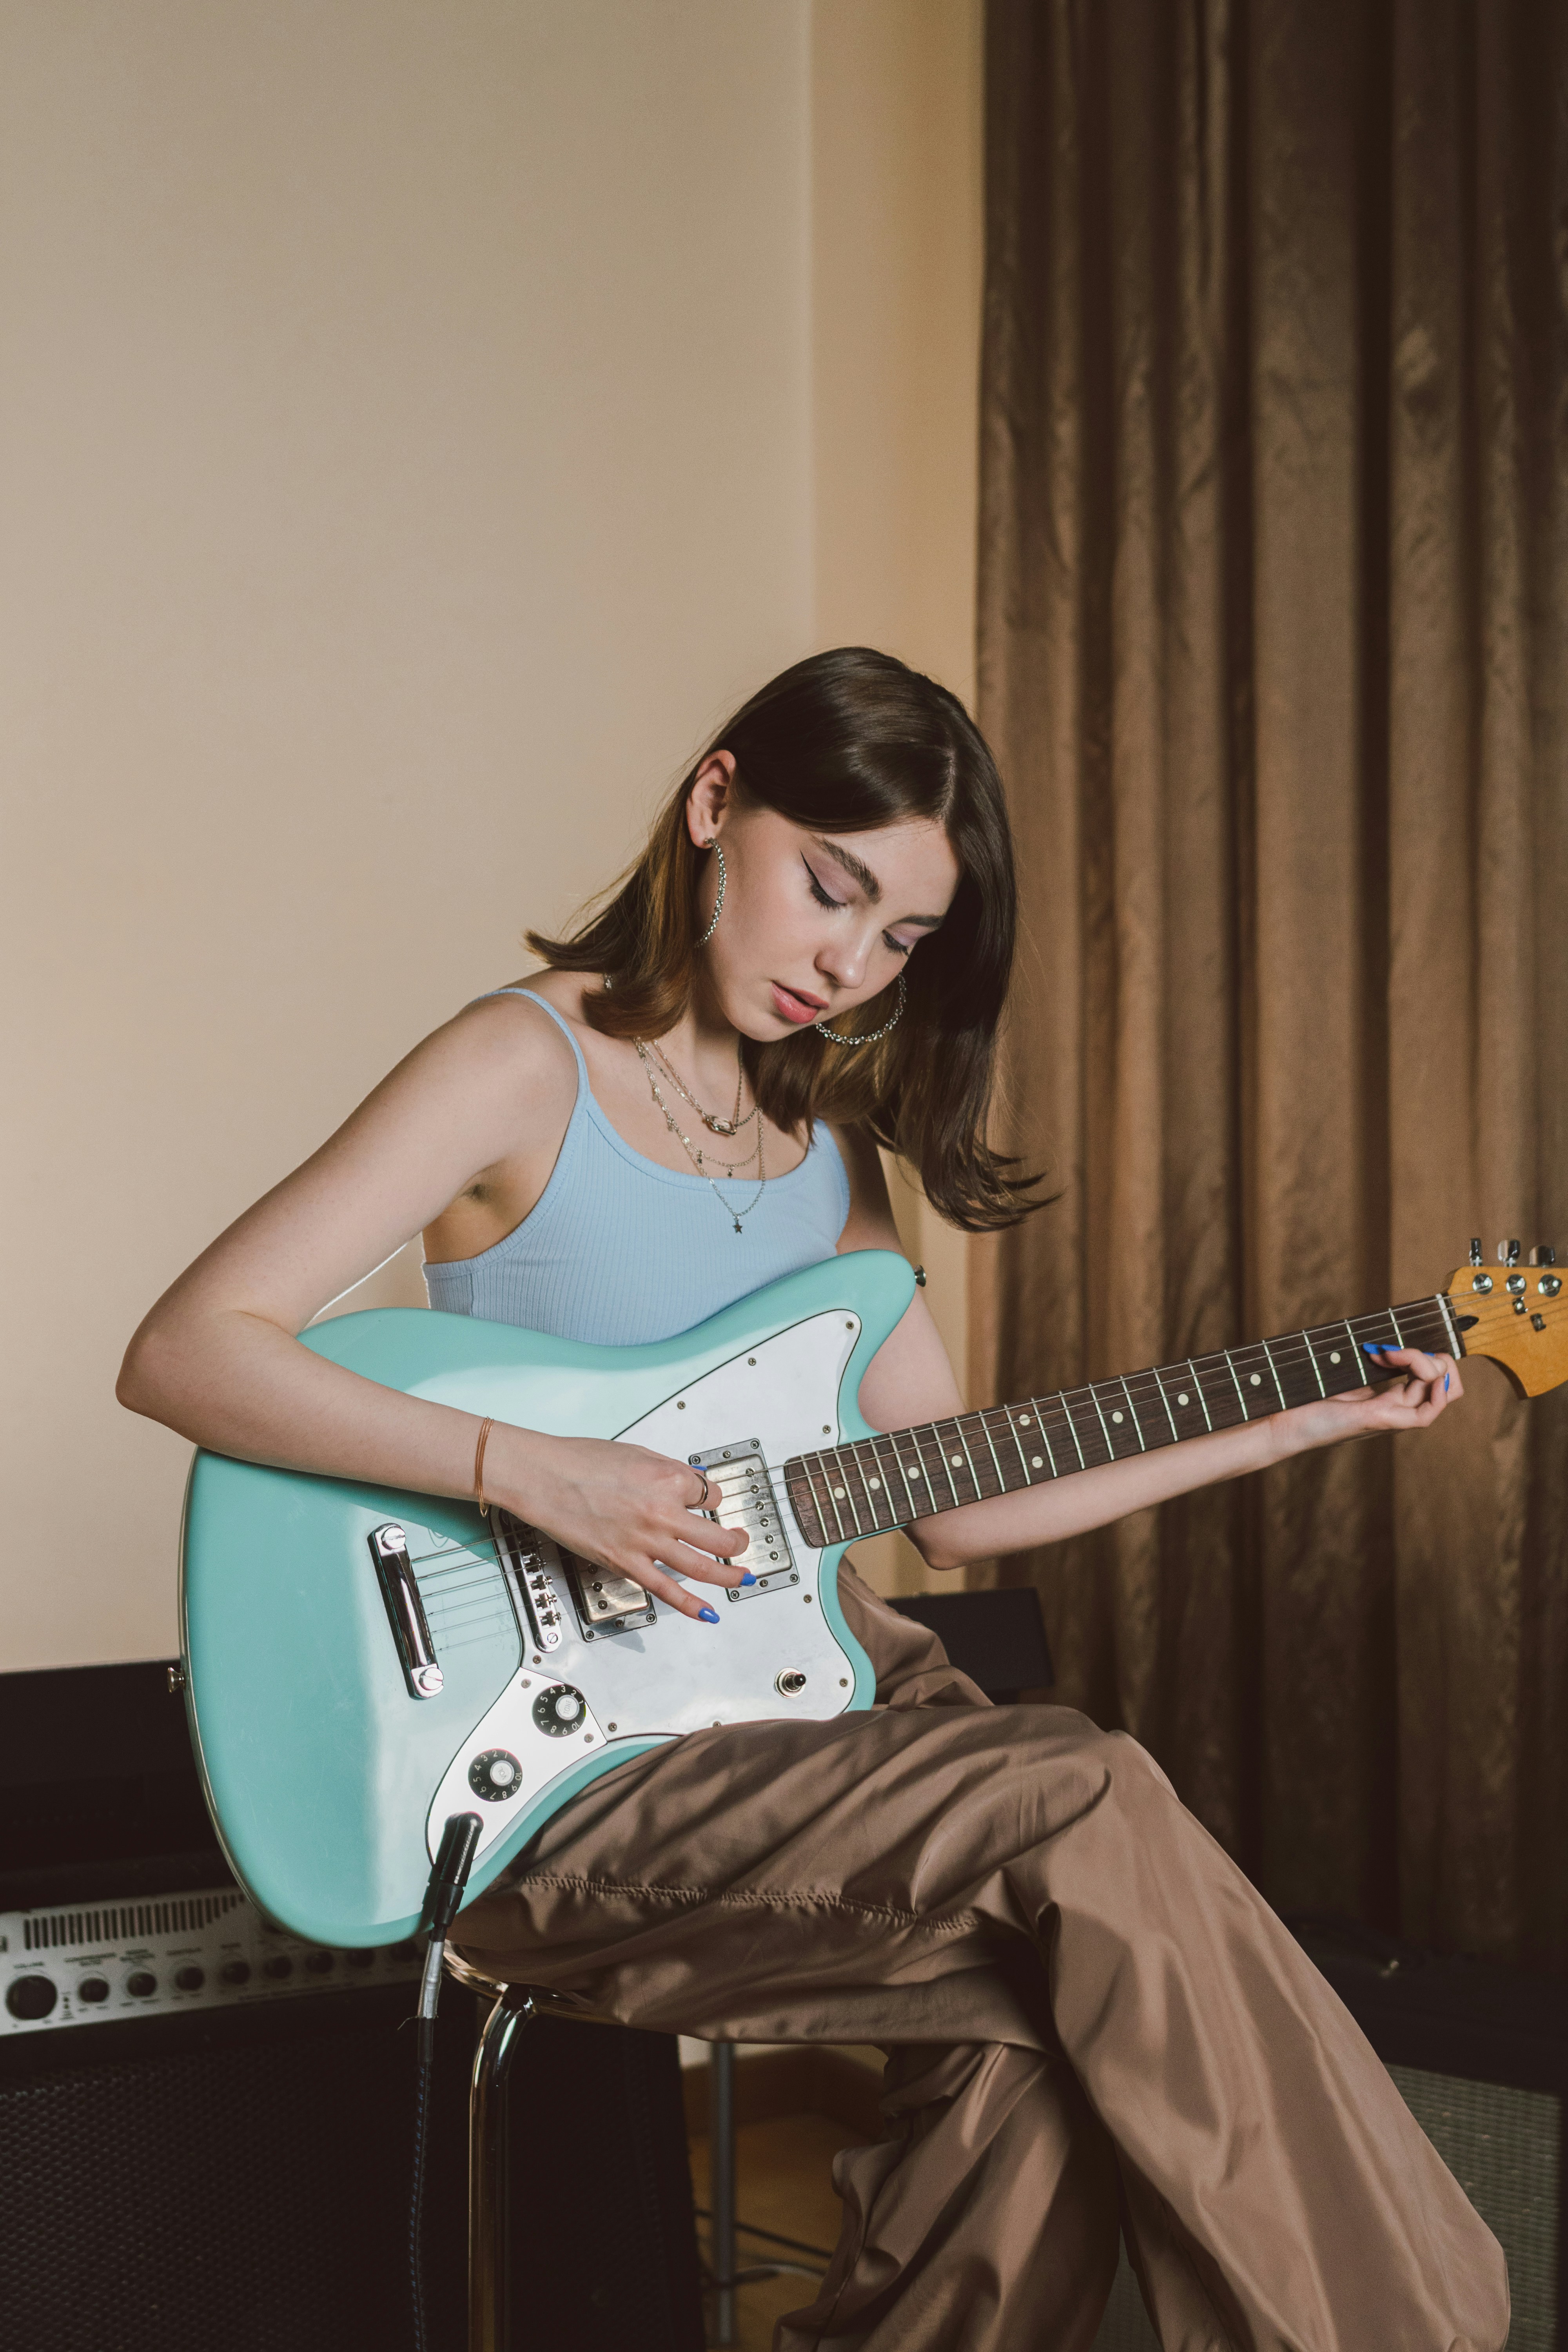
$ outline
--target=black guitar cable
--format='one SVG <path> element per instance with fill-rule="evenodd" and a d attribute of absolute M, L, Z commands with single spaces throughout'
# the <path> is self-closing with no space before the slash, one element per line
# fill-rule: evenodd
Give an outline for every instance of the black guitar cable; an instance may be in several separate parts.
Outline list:
<path fill-rule="evenodd" d="M 465 1890 L 482 1823 L 478 1813 L 464 1812 L 447 1818 L 427 1889 L 423 1916 L 429 1924 L 429 1936 L 416 2011 L 416 2074 L 409 2237 L 409 2258 L 416 2352 L 426 2352 L 427 2326 L 423 2270 L 423 2200 L 430 2097 L 436 2046 L 436 2024 L 447 1937 Z"/>

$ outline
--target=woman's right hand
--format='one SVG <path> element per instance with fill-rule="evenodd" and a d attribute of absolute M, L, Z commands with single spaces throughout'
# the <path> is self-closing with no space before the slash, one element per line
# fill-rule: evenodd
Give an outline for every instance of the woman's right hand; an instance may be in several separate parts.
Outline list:
<path fill-rule="evenodd" d="M 706 1606 L 678 1578 L 733 1587 L 752 1580 L 750 1574 L 729 1564 L 751 1539 L 743 1530 L 723 1528 L 699 1515 L 708 1488 L 700 1470 L 628 1442 L 552 1437 L 496 1423 L 486 1453 L 486 1492 L 495 1502 L 588 1561 L 629 1578 L 679 1612 L 699 1619 Z"/>

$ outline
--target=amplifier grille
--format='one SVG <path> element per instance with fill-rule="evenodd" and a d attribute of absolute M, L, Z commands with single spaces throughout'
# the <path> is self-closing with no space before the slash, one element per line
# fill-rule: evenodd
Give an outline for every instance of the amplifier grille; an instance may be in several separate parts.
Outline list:
<path fill-rule="evenodd" d="M 138 1938 L 198 1930 L 241 1906 L 246 1898 L 236 1890 L 51 1914 L 28 1914 L 24 1924 L 24 1948 L 26 1951 L 57 1950 L 74 1945 L 118 1945 Z"/>

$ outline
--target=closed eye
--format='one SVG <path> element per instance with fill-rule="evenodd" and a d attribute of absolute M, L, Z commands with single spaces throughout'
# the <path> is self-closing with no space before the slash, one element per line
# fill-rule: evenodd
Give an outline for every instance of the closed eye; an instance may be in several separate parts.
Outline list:
<path fill-rule="evenodd" d="M 836 898 L 826 891 L 815 870 L 803 856 L 803 861 L 808 877 L 812 896 L 817 904 L 829 908 L 841 909 L 847 902 Z M 882 934 L 885 947 L 900 957 L 908 957 L 915 942 L 900 940 L 889 932 Z"/>

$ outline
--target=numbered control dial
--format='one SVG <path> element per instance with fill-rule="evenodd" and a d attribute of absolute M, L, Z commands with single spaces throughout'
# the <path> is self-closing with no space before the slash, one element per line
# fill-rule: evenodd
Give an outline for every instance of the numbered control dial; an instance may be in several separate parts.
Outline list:
<path fill-rule="evenodd" d="M 508 1750 L 496 1749 L 483 1752 L 471 1762 L 468 1775 L 469 1785 L 478 1796 L 490 1801 L 501 1801 L 515 1796 L 521 1783 L 522 1774 L 519 1759 Z"/>
<path fill-rule="evenodd" d="M 557 1683 L 546 1686 L 534 1700 L 531 1712 L 535 1726 L 549 1736 L 559 1738 L 580 1732 L 586 1717 L 586 1706 L 582 1693 L 570 1685 Z"/>

